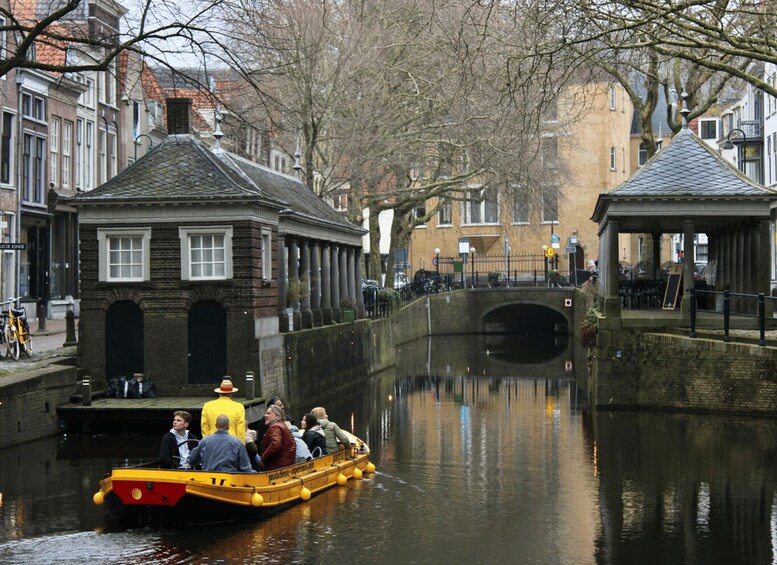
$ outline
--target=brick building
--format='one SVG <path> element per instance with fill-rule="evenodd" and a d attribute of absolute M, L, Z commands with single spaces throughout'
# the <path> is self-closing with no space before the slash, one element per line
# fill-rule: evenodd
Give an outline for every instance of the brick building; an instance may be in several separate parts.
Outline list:
<path fill-rule="evenodd" d="M 307 290 L 294 305 L 299 325 L 310 327 L 339 320 L 341 298 L 359 302 L 362 229 L 348 223 L 294 177 L 286 176 L 221 150 L 218 126 L 212 150 L 190 135 L 191 100 L 171 99 L 166 101 L 169 137 L 116 177 L 92 191 L 78 195 L 69 201 L 79 212 L 81 269 L 80 366 L 97 381 L 140 371 L 150 374 L 162 394 L 209 392 L 224 374 L 232 375 L 239 387 L 247 370 L 274 381 L 285 368 L 282 332 L 289 329 L 285 295 L 288 278 L 309 280 Z"/>

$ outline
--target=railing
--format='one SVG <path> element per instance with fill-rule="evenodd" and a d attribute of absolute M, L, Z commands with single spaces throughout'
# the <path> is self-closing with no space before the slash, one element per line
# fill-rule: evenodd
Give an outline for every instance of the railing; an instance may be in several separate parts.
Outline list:
<path fill-rule="evenodd" d="M 765 338 L 766 300 L 775 300 L 773 297 L 767 297 L 764 293 L 756 294 L 747 294 L 731 292 L 727 290 L 723 291 L 712 291 L 692 289 L 690 292 L 690 338 L 696 338 L 696 322 L 698 307 L 697 300 L 699 296 L 722 296 L 723 342 L 731 342 L 730 331 L 731 303 L 732 298 L 738 300 L 741 306 L 747 306 L 748 301 L 752 306 L 752 302 L 756 300 L 756 313 L 752 314 L 737 312 L 737 315 L 746 316 L 757 317 L 759 334 L 759 346 L 765 346 L 766 342 Z"/>

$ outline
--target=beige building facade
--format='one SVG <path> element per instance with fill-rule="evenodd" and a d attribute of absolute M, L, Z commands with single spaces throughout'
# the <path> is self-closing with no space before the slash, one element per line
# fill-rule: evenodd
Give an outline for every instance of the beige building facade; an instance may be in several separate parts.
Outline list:
<path fill-rule="evenodd" d="M 575 258 L 579 267 L 598 256 L 598 228 L 591 218 L 598 195 L 615 187 L 628 178 L 632 171 L 632 148 L 630 132 L 634 106 L 620 84 L 604 83 L 569 86 L 558 103 L 557 119 L 546 121 L 540 144 L 543 161 L 541 177 L 537 177 L 542 189 L 528 192 L 535 195 L 527 197 L 514 187 L 503 187 L 480 202 L 455 198 L 428 222 L 414 230 L 408 250 L 409 275 L 422 268 L 433 270 L 438 248 L 441 258 L 460 258 L 460 250 L 475 248 L 475 267 L 482 255 L 503 255 L 506 247 L 514 261 L 511 271 L 515 269 L 521 255 L 540 254 L 557 239 L 558 267 L 562 273 L 570 272 L 570 259 Z M 576 255 L 565 255 L 566 247 L 577 238 Z M 479 268 L 478 276 L 485 276 Z"/>

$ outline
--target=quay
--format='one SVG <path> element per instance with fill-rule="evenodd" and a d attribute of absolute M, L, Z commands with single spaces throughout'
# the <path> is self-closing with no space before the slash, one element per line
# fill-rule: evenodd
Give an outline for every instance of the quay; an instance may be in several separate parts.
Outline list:
<path fill-rule="evenodd" d="M 137 399 L 93 398 L 89 407 L 79 403 L 64 404 L 57 406 L 60 430 L 67 433 L 105 433 L 110 435 L 112 431 L 161 433 L 171 424 L 174 410 L 185 410 L 192 414 L 192 422 L 189 429 L 200 435 L 200 422 L 203 403 L 216 399 L 216 395 L 208 397 L 197 396 L 145 398 Z M 261 398 L 249 400 L 238 398 L 233 398 L 246 408 L 246 424 L 254 423 L 263 417 L 265 400 Z"/>

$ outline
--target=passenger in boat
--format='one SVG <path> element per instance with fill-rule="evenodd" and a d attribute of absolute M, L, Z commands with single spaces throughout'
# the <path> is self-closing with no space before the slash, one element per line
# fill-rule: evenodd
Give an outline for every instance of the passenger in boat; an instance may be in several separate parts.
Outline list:
<path fill-rule="evenodd" d="M 221 414 L 216 419 L 216 432 L 203 438 L 198 445 L 190 452 L 188 462 L 193 467 L 198 464 L 202 464 L 202 469 L 206 471 L 225 472 L 255 472 L 251 466 L 245 446 L 241 441 L 230 434 L 230 420 L 227 415 Z"/>
<path fill-rule="evenodd" d="M 216 430 L 216 421 L 219 415 L 224 415 L 228 416 L 230 423 L 229 433 L 238 438 L 241 443 L 245 443 L 245 407 L 240 403 L 233 400 L 232 395 L 240 389 L 234 387 L 229 376 L 225 376 L 219 388 L 213 390 L 219 394 L 219 398 L 205 403 L 202 409 L 201 426 L 201 430 L 203 437 L 213 434 Z"/>
<path fill-rule="evenodd" d="M 303 430 L 303 439 L 308 447 L 313 457 L 318 457 L 327 454 L 326 441 L 325 435 L 316 417 L 309 413 L 303 416 L 301 423 Z"/>
<path fill-rule="evenodd" d="M 260 445 L 262 439 L 267 429 L 264 419 L 260 419 L 256 426 L 258 442 L 257 445 Z M 266 409 L 273 405 L 277 406 L 283 410 L 285 415 L 285 407 L 281 399 L 276 396 L 272 396 L 266 403 Z M 286 420 L 289 418 L 284 415 L 284 419 Z"/>
<path fill-rule="evenodd" d="M 188 428 L 192 420 L 191 414 L 186 411 L 175 411 L 172 427 L 167 433 L 162 436 L 160 451 L 160 466 L 167 469 L 180 468 L 188 468 L 188 464 L 187 460 L 192 446 L 189 442 L 193 442 L 199 439 L 196 435 L 189 431 Z"/>
<path fill-rule="evenodd" d="M 350 447 L 350 441 L 348 437 L 339 427 L 336 423 L 329 421 L 326 411 L 323 407 L 316 407 L 311 410 L 311 414 L 316 417 L 317 421 L 325 435 L 326 441 L 327 453 L 329 454 L 338 452 L 338 441 L 345 447 Z"/>
<path fill-rule="evenodd" d="M 285 423 L 291 432 L 296 444 L 295 463 L 299 463 L 308 461 L 312 458 L 311 453 L 307 445 L 302 438 L 302 435 L 297 427 L 288 420 L 286 420 Z"/>
<path fill-rule="evenodd" d="M 271 470 L 295 464 L 296 450 L 296 443 L 290 430 L 285 424 L 285 414 L 282 408 L 272 405 L 267 408 L 264 418 L 267 430 L 261 441 L 260 452 L 260 457 L 263 470 Z"/>
<path fill-rule="evenodd" d="M 246 432 L 245 441 L 245 445 L 252 467 L 257 471 L 261 470 L 258 448 L 256 443 L 257 433 L 255 430 L 249 429 Z"/>

